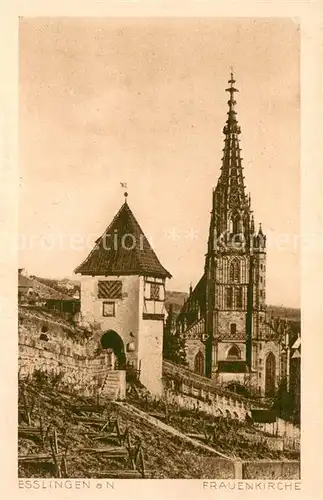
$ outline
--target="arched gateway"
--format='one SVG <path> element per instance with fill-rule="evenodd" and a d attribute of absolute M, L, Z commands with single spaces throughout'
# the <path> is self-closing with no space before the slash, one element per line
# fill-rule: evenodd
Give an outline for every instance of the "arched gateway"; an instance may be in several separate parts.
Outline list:
<path fill-rule="evenodd" d="M 101 340 L 101 347 L 104 349 L 112 349 L 117 359 L 118 369 L 124 369 L 126 364 L 126 359 L 124 345 L 122 339 L 118 333 L 113 330 L 108 330 L 102 335 Z"/>

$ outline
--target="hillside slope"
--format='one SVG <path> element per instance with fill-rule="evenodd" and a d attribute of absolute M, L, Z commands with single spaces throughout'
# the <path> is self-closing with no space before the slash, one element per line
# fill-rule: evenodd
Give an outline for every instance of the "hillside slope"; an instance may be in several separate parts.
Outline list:
<path fill-rule="evenodd" d="M 299 323 L 301 319 L 301 313 L 300 309 L 281 306 L 271 305 L 267 305 L 267 311 L 268 315 L 277 318 L 286 319 L 290 321 Z M 172 304 L 174 308 L 174 312 L 178 313 L 188 296 L 188 293 L 170 290 L 166 290 L 166 294 L 165 301 L 167 310 L 170 304 Z"/>
<path fill-rule="evenodd" d="M 249 424 L 216 418 L 198 411 L 186 410 L 169 406 L 167 424 L 158 425 L 158 419 L 163 418 L 164 409 L 161 402 L 145 398 L 144 388 L 129 389 L 126 404 L 101 399 L 97 401 L 59 390 L 60 382 L 59 378 L 35 372 L 33 378 L 19 383 L 19 428 L 18 453 L 20 457 L 18 473 L 19 477 L 36 477 L 41 478 L 58 477 L 53 452 L 53 440 L 57 442 L 57 456 L 65 458 L 65 470 L 62 477 L 79 478 L 116 477 L 125 478 L 132 474 L 153 478 L 213 478 L 222 479 L 234 477 L 234 459 L 252 460 L 256 464 L 259 459 L 272 460 L 299 460 L 299 453 L 272 451 L 257 437 L 257 433 Z M 133 458 L 140 448 L 142 461 Z M 133 459 L 137 470 L 130 470 Z M 207 446 L 203 445 L 205 435 Z"/>
<path fill-rule="evenodd" d="M 55 387 L 55 381 L 41 377 L 19 384 L 19 418 L 20 434 L 18 442 L 18 452 L 21 457 L 31 456 L 38 457 L 42 454 L 51 454 L 49 439 L 53 430 L 56 429 L 59 453 L 66 455 L 68 478 L 94 478 L 102 476 L 109 477 L 116 471 L 129 470 L 129 460 L 126 456 L 119 458 L 106 458 L 104 454 L 85 450 L 93 447 L 102 449 L 107 444 L 99 439 L 101 425 L 93 425 L 85 422 L 83 415 L 73 411 L 72 405 L 94 404 L 93 399 L 80 397 L 57 391 Z M 112 422 L 117 418 L 121 433 L 129 428 L 131 444 L 134 448 L 139 441 L 142 445 L 145 468 L 153 478 L 203 478 L 216 476 L 220 478 L 232 477 L 232 466 L 228 469 L 221 464 L 220 468 L 211 460 L 207 452 L 165 432 L 148 423 L 143 424 L 142 420 L 133 412 L 113 402 L 104 401 L 104 407 L 99 415 L 103 422 L 108 420 Z M 19 477 L 33 477 L 44 478 L 55 477 L 53 465 L 40 463 L 28 464 L 20 459 L 18 473 Z M 29 430 L 24 403 L 27 399 L 27 406 L 33 407 L 31 426 L 38 428 L 41 421 L 45 436 L 44 447 L 37 436 L 25 437 L 23 431 Z M 117 443 L 110 445 L 115 447 Z"/>

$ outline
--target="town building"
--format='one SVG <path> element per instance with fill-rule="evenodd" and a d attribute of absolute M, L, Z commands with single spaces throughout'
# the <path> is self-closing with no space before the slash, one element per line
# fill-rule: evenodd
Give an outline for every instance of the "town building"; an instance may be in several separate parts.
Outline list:
<path fill-rule="evenodd" d="M 162 360 L 163 330 L 165 310 L 165 281 L 172 276 L 161 264 L 127 203 L 127 192 L 125 201 L 111 223 L 101 237 L 97 240 L 94 248 L 82 264 L 74 272 L 81 275 L 81 323 L 85 325 L 97 325 L 98 344 L 103 349 L 112 349 L 118 360 L 119 368 L 132 368 L 139 373 L 140 381 L 153 395 L 160 396 L 162 392 Z"/>
<path fill-rule="evenodd" d="M 69 319 L 73 319 L 78 314 L 80 307 L 80 303 L 79 299 L 60 291 L 56 282 L 56 288 L 45 283 L 55 283 L 55 280 L 49 280 L 30 275 L 29 277 L 27 270 L 23 268 L 18 268 L 18 301 L 20 305 L 39 307 L 58 312 L 59 314 L 64 315 Z"/>
<path fill-rule="evenodd" d="M 232 72 L 227 91 L 229 95 L 227 119 L 223 129 L 224 143 L 221 171 L 217 184 L 213 191 L 211 217 L 204 271 L 200 280 L 190 292 L 177 318 L 176 324 L 177 330 L 185 337 L 187 362 L 190 368 L 196 372 L 216 380 L 222 385 L 243 389 L 247 388 L 262 396 L 272 396 L 277 388 L 281 374 L 281 355 L 285 337 L 285 333 L 274 328 L 266 314 L 266 237 L 260 225 L 256 227 L 250 196 L 246 192 L 239 136 L 241 131 L 237 118 L 235 94 L 239 91 L 235 88 L 235 81 Z"/>
<path fill-rule="evenodd" d="M 34 284 L 33 280 L 29 278 L 26 269 L 22 268 L 18 268 L 18 296 L 19 300 L 22 298 L 29 297 L 33 294 L 34 290 Z"/>

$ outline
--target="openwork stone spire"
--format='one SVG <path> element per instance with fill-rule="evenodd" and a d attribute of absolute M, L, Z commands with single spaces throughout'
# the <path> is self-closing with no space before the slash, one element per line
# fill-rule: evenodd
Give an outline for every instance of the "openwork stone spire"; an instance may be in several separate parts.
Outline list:
<path fill-rule="evenodd" d="M 236 103 L 234 96 L 239 90 L 234 87 L 235 81 L 232 72 L 229 82 L 230 86 L 226 90 L 230 96 L 228 103 L 229 109 L 227 114 L 228 116 L 226 123 L 223 129 L 225 136 L 221 172 L 219 182 L 227 210 L 244 209 L 248 206 L 248 201 L 245 194 L 245 190 L 243 173 L 242 160 L 240 153 L 241 152 L 238 135 L 242 132 L 237 120 L 237 114 L 235 109 Z"/>
<path fill-rule="evenodd" d="M 221 174 L 213 194 L 213 208 L 212 212 L 214 229 L 217 237 L 221 234 L 243 234 L 247 240 L 250 232 L 251 215 L 250 202 L 245 189 L 241 153 L 239 142 L 239 135 L 241 131 L 237 118 L 235 94 L 239 91 L 235 86 L 236 81 L 232 72 L 229 81 L 229 86 L 226 90 L 229 94 L 227 119 L 223 131 L 225 136 L 221 169 Z"/>

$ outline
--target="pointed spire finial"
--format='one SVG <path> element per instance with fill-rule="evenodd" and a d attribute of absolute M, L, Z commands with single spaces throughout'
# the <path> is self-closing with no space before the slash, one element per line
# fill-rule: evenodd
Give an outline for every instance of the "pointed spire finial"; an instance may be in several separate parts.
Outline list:
<path fill-rule="evenodd" d="M 228 82 L 230 85 L 231 86 L 227 89 L 225 90 L 228 91 L 230 94 L 230 100 L 234 100 L 233 97 L 233 96 L 235 92 L 239 92 L 238 89 L 234 88 L 233 84 L 237 82 L 236 81 L 234 78 L 233 68 L 231 66 L 230 69 L 230 78 Z"/>
<path fill-rule="evenodd" d="M 233 71 L 233 67 L 230 74 L 230 78 L 228 82 L 230 85 L 226 90 L 226 92 L 229 92 L 230 96 L 228 103 L 229 106 L 228 117 L 226 124 L 222 132 L 226 135 L 231 132 L 238 134 L 240 133 L 240 128 L 237 123 L 236 114 L 235 108 L 236 102 L 234 98 L 234 94 L 240 91 L 234 87 L 235 82 Z"/>

